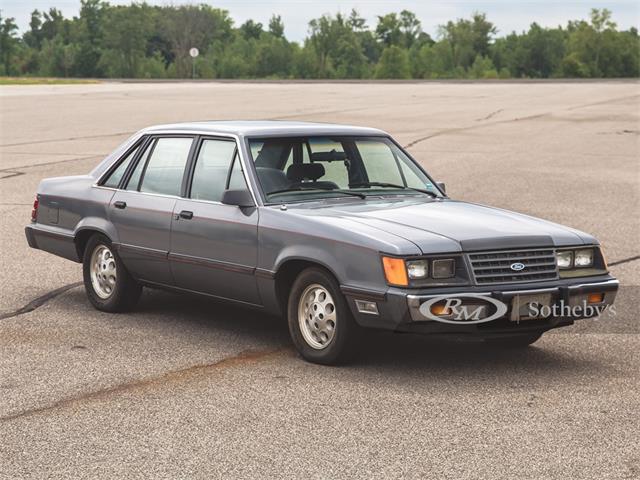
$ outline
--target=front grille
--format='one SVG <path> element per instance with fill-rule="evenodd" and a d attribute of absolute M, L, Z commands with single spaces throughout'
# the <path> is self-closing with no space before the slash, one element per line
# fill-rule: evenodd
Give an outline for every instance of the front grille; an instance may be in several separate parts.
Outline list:
<path fill-rule="evenodd" d="M 558 272 L 554 249 L 533 249 L 531 250 L 517 250 L 482 252 L 468 254 L 476 284 L 482 285 L 487 284 L 531 282 L 558 279 Z M 516 263 L 524 264 L 524 269 L 515 272 L 510 266 Z"/>

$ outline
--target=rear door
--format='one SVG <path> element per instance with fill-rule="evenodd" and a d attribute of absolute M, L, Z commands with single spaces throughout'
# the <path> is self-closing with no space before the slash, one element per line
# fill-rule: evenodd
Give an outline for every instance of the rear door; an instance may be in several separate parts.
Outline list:
<path fill-rule="evenodd" d="M 178 199 L 175 204 L 171 240 L 170 263 L 177 287 L 256 305 L 261 304 L 254 275 L 257 264 L 257 237 L 258 211 L 256 207 L 242 208 L 220 203 L 225 188 L 237 189 L 247 188 L 235 140 L 220 138 L 202 138 L 197 149 L 187 190 L 187 198 Z"/>
<path fill-rule="evenodd" d="M 170 234 L 171 224 L 174 207 L 182 191 L 187 161 L 194 137 L 181 136 L 151 137 L 136 164 L 130 167 L 124 180 L 124 188 L 116 192 L 111 201 L 110 208 L 110 217 L 118 232 L 119 242 L 118 252 L 129 269 L 135 277 L 159 284 L 172 285 L 173 280 L 167 258 L 171 241 Z"/>

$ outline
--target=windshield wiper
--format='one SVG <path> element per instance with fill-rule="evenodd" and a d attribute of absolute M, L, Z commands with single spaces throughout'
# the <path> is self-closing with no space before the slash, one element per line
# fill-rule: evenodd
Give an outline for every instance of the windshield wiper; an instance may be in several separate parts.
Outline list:
<path fill-rule="evenodd" d="M 396 184 L 391 183 L 377 182 L 360 182 L 358 183 L 350 184 L 349 187 L 379 187 L 394 188 L 406 190 L 406 189 L 430 195 L 434 198 L 439 198 L 439 195 L 434 192 L 428 190 L 415 188 Z"/>
<path fill-rule="evenodd" d="M 352 192 L 341 189 L 338 189 L 326 187 L 314 187 L 310 188 L 306 187 L 295 187 L 291 188 L 278 190 L 267 192 L 267 195 L 270 195 L 284 193 L 300 191 L 311 191 L 316 190 L 320 191 L 335 192 L 358 197 L 364 200 L 367 196 L 366 194 L 359 192 Z"/>

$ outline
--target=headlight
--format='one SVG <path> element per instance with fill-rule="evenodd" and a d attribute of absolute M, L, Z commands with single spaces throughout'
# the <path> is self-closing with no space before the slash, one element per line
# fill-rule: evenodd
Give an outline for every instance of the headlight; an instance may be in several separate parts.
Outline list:
<path fill-rule="evenodd" d="M 464 279 L 456 277 L 456 258 L 433 258 L 405 259 L 394 257 L 383 256 L 381 256 L 385 277 L 388 284 L 394 286 L 428 286 L 460 282 Z"/>
<path fill-rule="evenodd" d="M 407 272 L 410 279 L 423 279 L 427 277 L 429 273 L 429 264 L 428 260 L 417 260 L 413 261 L 406 261 Z"/>
<path fill-rule="evenodd" d="M 438 259 L 433 261 L 432 268 L 432 278 L 437 279 L 451 278 L 455 276 L 455 259 Z"/>
<path fill-rule="evenodd" d="M 594 254 L 593 249 L 582 249 L 575 251 L 575 267 L 589 267 L 593 266 L 594 262 Z"/>
<path fill-rule="evenodd" d="M 573 263 L 573 251 L 557 251 L 557 264 L 560 269 L 568 269 L 572 267 Z"/>

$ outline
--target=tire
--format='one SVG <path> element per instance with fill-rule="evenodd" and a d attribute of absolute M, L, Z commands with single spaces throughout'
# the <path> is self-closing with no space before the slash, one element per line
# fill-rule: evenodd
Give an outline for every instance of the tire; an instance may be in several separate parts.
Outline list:
<path fill-rule="evenodd" d="M 541 338 L 542 333 L 528 333 L 526 334 L 519 334 L 506 337 L 499 337 L 485 340 L 485 343 L 492 346 L 505 349 L 518 349 L 525 348 L 531 345 Z"/>
<path fill-rule="evenodd" d="M 290 334 L 295 347 L 302 357 L 309 362 L 327 365 L 337 365 L 352 359 L 355 353 L 355 344 L 360 328 L 356 323 L 336 280 L 331 274 L 321 268 L 311 267 L 301 272 L 293 283 L 288 302 L 287 315 Z"/>
<path fill-rule="evenodd" d="M 101 234 L 94 234 L 88 241 L 84 252 L 83 263 L 83 277 L 86 294 L 94 307 L 99 310 L 107 312 L 123 312 L 131 310 L 136 304 L 142 292 L 142 287 L 130 275 L 108 238 Z"/>

